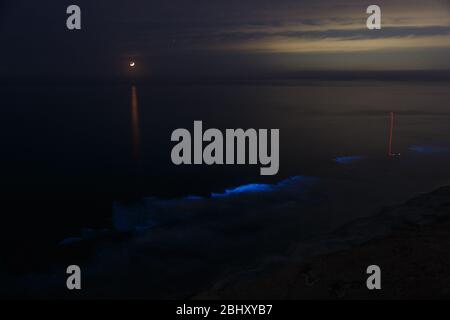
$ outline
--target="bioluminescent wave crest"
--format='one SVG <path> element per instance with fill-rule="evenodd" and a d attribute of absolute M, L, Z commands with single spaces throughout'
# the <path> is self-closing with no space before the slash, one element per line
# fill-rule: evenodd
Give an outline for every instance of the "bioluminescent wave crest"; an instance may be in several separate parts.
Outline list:
<path fill-rule="evenodd" d="M 113 208 L 113 224 L 115 229 L 119 231 L 129 231 L 138 228 L 149 228 L 159 225 L 167 225 L 181 223 L 187 223 L 196 217 L 218 215 L 229 217 L 240 213 L 244 215 L 259 209 L 261 213 L 286 202 L 292 203 L 303 204 L 313 200 L 308 194 L 309 189 L 318 182 L 319 178 L 302 176 L 293 176 L 274 184 L 258 183 L 246 184 L 226 189 L 221 193 L 213 193 L 208 197 L 192 195 L 179 199 L 172 199 L 144 198 L 133 204 L 123 204 L 115 201 Z"/>
<path fill-rule="evenodd" d="M 212 193 L 211 196 L 213 198 L 217 198 L 228 197 L 237 195 L 242 194 L 254 193 L 269 192 L 282 188 L 285 186 L 301 180 L 303 178 L 300 176 L 294 176 L 283 180 L 278 183 L 274 184 L 261 184 L 255 183 L 247 184 L 225 190 L 223 193 Z"/>
<path fill-rule="evenodd" d="M 429 145 L 413 145 L 409 147 L 409 150 L 417 153 L 426 154 L 431 154 L 446 153 L 450 152 L 450 147 L 443 146 Z"/>
<path fill-rule="evenodd" d="M 307 205 L 317 203 L 317 194 L 309 191 L 319 182 L 319 178 L 304 176 L 292 176 L 274 184 L 252 183 L 225 189 L 223 193 L 211 193 L 211 197 L 204 197 L 192 195 L 179 199 L 161 199 L 154 197 L 146 198 L 127 204 L 117 202 L 113 203 L 113 229 L 96 231 L 91 229 L 85 229 L 80 236 L 67 238 L 60 242 L 60 245 L 69 245 L 82 240 L 109 235 L 113 232 L 132 232 L 136 234 L 141 234 L 155 227 L 194 223 L 199 218 L 213 221 L 238 217 L 243 218 L 256 212 L 261 216 L 275 216 L 281 207 L 286 205 L 293 206 L 293 212 L 301 212 L 301 208 Z"/>
<path fill-rule="evenodd" d="M 356 156 L 343 156 L 337 157 L 333 160 L 337 163 L 340 164 L 347 164 L 356 162 L 365 159 L 365 156 L 360 156 L 354 155 Z"/>

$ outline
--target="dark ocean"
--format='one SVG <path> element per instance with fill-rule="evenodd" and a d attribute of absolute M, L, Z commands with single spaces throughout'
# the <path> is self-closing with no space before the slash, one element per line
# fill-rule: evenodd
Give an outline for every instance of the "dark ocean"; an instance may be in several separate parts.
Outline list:
<path fill-rule="evenodd" d="M 1 86 L 0 148 L 2 219 L 2 248 L 7 258 L 6 267 L 19 273 L 46 267 L 64 245 L 84 240 L 99 231 L 150 232 L 155 228 L 161 242 L 152 238 L 156 252 L 162 248 L 158 243 L 164 243 L 165 252 L 178 252 L 180 242 L 189 243 L 203 253 L 212 252 L 232 264 L 285 250 L 292 243 L 327 232 L 356 219 L 375 214 L 385 206 L 404 201 L 416 194 L 429 191 L 450 181 L 450 82 L 368 81 L 286 81 L 274 83 L 242 83 L 158 85 L 142 83 L 127 84 L 18 84 Z M 192 131 L 194 120 L 202 120 L 204 128 L 253 128 L 280 129 L 280 170 L 276 176 L 259 176 L 259 165 L 212 166 L 174 166 L 171 161 L 171 132 L 179 127 Z M 391 151 L 394 155 L 388 155 L 392 114 L 394 116 Z"/>

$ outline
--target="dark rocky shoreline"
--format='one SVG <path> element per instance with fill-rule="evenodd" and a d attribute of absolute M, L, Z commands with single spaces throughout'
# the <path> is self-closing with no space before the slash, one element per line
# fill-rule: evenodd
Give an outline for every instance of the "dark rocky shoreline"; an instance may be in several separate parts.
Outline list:
<path fill-rule="evenodd" d="M 450 187 L 442 187 L 435 191 L 415 197 L 405 203 L 384 209 L 380 214 L 373 217 L 355 221 L 327 236 L 294 246 L 286 256 L 269 258 L 260 264 L 237 274 L 233 274 L 217 283 L 208 290 L 197 295 L 195 299 L 407 299 L 450 298 L 450 211 Z M 382 291 L 369 291 L 366 287 L 366 268 L 373 264 L 379 265 L 382 272 Z"/>

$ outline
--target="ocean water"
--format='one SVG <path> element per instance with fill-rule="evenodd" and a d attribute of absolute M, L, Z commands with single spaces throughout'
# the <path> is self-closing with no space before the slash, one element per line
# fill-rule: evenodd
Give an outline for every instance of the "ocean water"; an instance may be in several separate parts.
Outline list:
<path fill-rule="evenodd" d="M 9 240 L 5 247 L 16 267 L 26 261 L 30 269 L 40 262 L 34 248 L 50 248 L 84 239 L 82 228 L 130 231 L 140 235 L 156 232 L 158 238 L 151 238 L 152 246 L 179 253 L 180 243 L 190 243 L 199 257 L 208 252 L 226 252 L 221 265 L 234 260 L 256 258 L 286 250 L 292 243 L 327 232 L 353 220 L 375 214 L 383 207 L 406 200 L 414 195 L 449 183 L 450 177 L 450 84 L 446 82 L 394 82 L 380 81 L 302 82 L 290 81 L 282 83 L 192 85 L 116 84 L 70 84 L 5 85 L 0 88 L 1 106 L 0 133 L 2 190 L 4 237 Z M 276 176 L 259 176 L 259 166 L 174 166 L 170 159 L 172 131 L 179 127 L 193 130 L 194 120 L 202 120 L 204 128 L 280 128 L 280 170 Z M 393 113 L 391 152 L 396 155 L 388 155 L 391 123 Z"/>

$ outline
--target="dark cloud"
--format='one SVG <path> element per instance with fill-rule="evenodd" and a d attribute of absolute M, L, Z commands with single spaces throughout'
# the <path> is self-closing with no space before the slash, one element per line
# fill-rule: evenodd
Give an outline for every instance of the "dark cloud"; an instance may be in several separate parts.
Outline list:
<path fill-rule="evenodd" d="M 379 39 L 403 37 L 431 36 L 450 35 L 450 26 L 446 27 L 442 26 L 433 26 L 431 27 L 390 27 L 384 28 L 383 33 L 378 33 L 365 29 L 360 29 L 356 30 L 350 29 L 315 31 L 293 31 L 271 32 L 235 32 L 218 34 L 212 37 L 209 33 L 203 36 L 199 35 L 195 35 L 190 39 L 192 42 L 197 41 L 202 41 L 206 43 L 208 41 L 227 41 L 231 42 L 264 39 L 270 37 L 302 38 L 309 39 L 328 39 L 332 38 L 343 39 Z"/>

